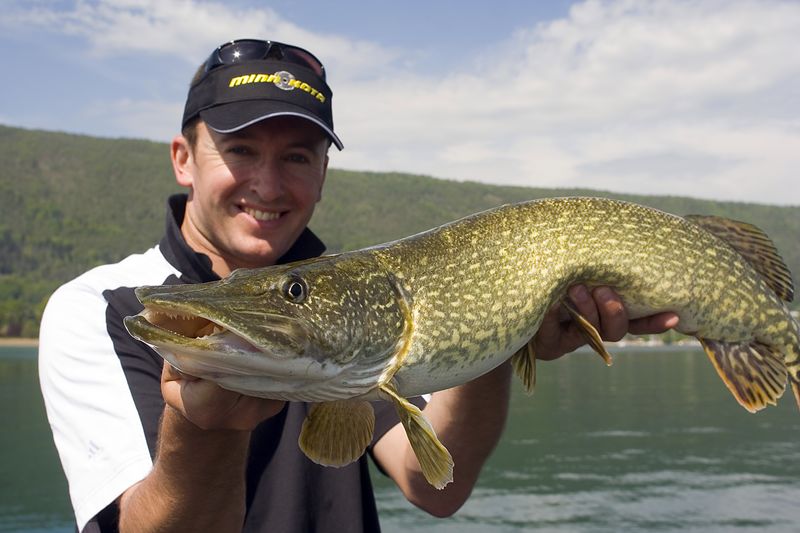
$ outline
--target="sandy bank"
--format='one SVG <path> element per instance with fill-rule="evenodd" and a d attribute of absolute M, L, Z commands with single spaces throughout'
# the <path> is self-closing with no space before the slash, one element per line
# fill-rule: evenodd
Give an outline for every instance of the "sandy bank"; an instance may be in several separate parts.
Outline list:
<path fill-rule="evenodd" d="M 0 346 L 18 346 L 33 347 L 38 346 L 38 338 L 29 338 L 7 337 L 0 337 Z"/>

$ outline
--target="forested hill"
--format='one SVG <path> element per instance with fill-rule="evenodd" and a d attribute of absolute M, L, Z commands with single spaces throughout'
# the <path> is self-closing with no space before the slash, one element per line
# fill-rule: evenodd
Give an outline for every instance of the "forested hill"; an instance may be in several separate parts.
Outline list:
<path fill-rule="evenodd" d="M 163 233 L 165 197 L 178 189 L 172 176 L 167 144 L 147 141 L 99 138 L 0 126 L 0 336 L 36 336 L 40 315 L 47 297 L 58 285 L 97 264 L 116 261 L 130 253 L 150 247 Z M 685 198 L 621 195 L 589 190 L 507 187 L 439 180 L 427 177 L 390 173 L 366 173 L 331 169 L 312 228 L 323 238 L 331 252 L 352 249 L 408 235 L 479 210 L 506 203 L 551 196 L 588 195 L 627 199 L 678 214 L 714 214 L 751 222 L 766 230 L 776 243 L 793 272 L 800 272 L 800 251 L 797 244 L 800 233 L 800 207 L 778 207 L 752 204 L 705 201 Z"/>

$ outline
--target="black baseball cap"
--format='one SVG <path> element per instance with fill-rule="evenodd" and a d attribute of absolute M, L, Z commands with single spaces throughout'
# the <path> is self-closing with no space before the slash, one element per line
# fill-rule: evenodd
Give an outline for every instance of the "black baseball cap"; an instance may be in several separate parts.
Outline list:
<path fill-rule="evenodd" d="M 314 122 L 324 131 L 340 151 L 344 146 L 333 130 L 332 106 L 332 92 L 325 79 L 325 70 L 317 58 L 302 48 L 275 42 L 250 39 L 243 39 L 224 44 L 217 48 L 206 61 L 204 74 L 189 88 L 182 121 L 182 128 L 198 115 L 211 129 L 220 133 L 232 133 L 269 118 L 284 116 L 297 116 Z"/>

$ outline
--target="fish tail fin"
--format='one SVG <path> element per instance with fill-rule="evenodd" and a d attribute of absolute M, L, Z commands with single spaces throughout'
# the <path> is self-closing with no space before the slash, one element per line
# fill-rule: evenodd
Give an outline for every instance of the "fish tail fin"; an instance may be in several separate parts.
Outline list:
<path fill-rule="evenodd" d="M 794 399 L 797 400 L 797 408 L 800 409 L 800 323 L 792 317 L 791 322 L 794 327 L 792 335 L 792 341 L 789 345 L 789 352 L 786 356 L 786 367 L 789 371 L 789 377 L 792 383 L 792 391 L 794 394 Z"/>
<path fill-rule="evenodd" d="M 723 381 L 740 405 L 752 413 L 762 409 L 768 405 L 775 405 L 785 390 L 788 372 L 781 350 L 776 347 L 763 344 L 756 341 L 737 343 L 726 343 L 700 338 L 703 348 Z M 792 384 L 795 395 L 800 406 L 800 389 L 793 378 Z"/>
<path fill-rule="evenodd" d="M 795 342 L 791 345 L 786 358 L 786 364 L 790 379 L 791 386 L 799 409 L 800 409 L 800 342 L 797 340 L 799 336 L 795 335 Z M 800 329 L 795 322 L 795 330 Z"/>
<path fill-rule="evenodd" d="M 800 324 L 791 315 L 789 318 L 790 325 L 788 335 L 790 339 L 786 342 L 787 348 L 784 360 L 789 377 L 793 393 L 799 409 L 800 409 Z"/>

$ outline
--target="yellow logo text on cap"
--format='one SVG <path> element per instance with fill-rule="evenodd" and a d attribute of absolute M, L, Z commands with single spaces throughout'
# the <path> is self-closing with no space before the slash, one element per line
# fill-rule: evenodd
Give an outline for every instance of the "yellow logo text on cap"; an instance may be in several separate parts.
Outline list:
<path fill-rule="evenodd" d="M 229 85 L 230 88 L 242 85 L 256 83 L 272 83 L 280 89 L 288 91 L 299 89 L 310 94 L 322 103 L 324 103 L 326 99 L 325 95 L 312 87 L 307 83 L 296 79 L 294 75 L 286 71 L 281 71 L 274 73 L 259 73 L 247 74 L 231 78 Z"/>

